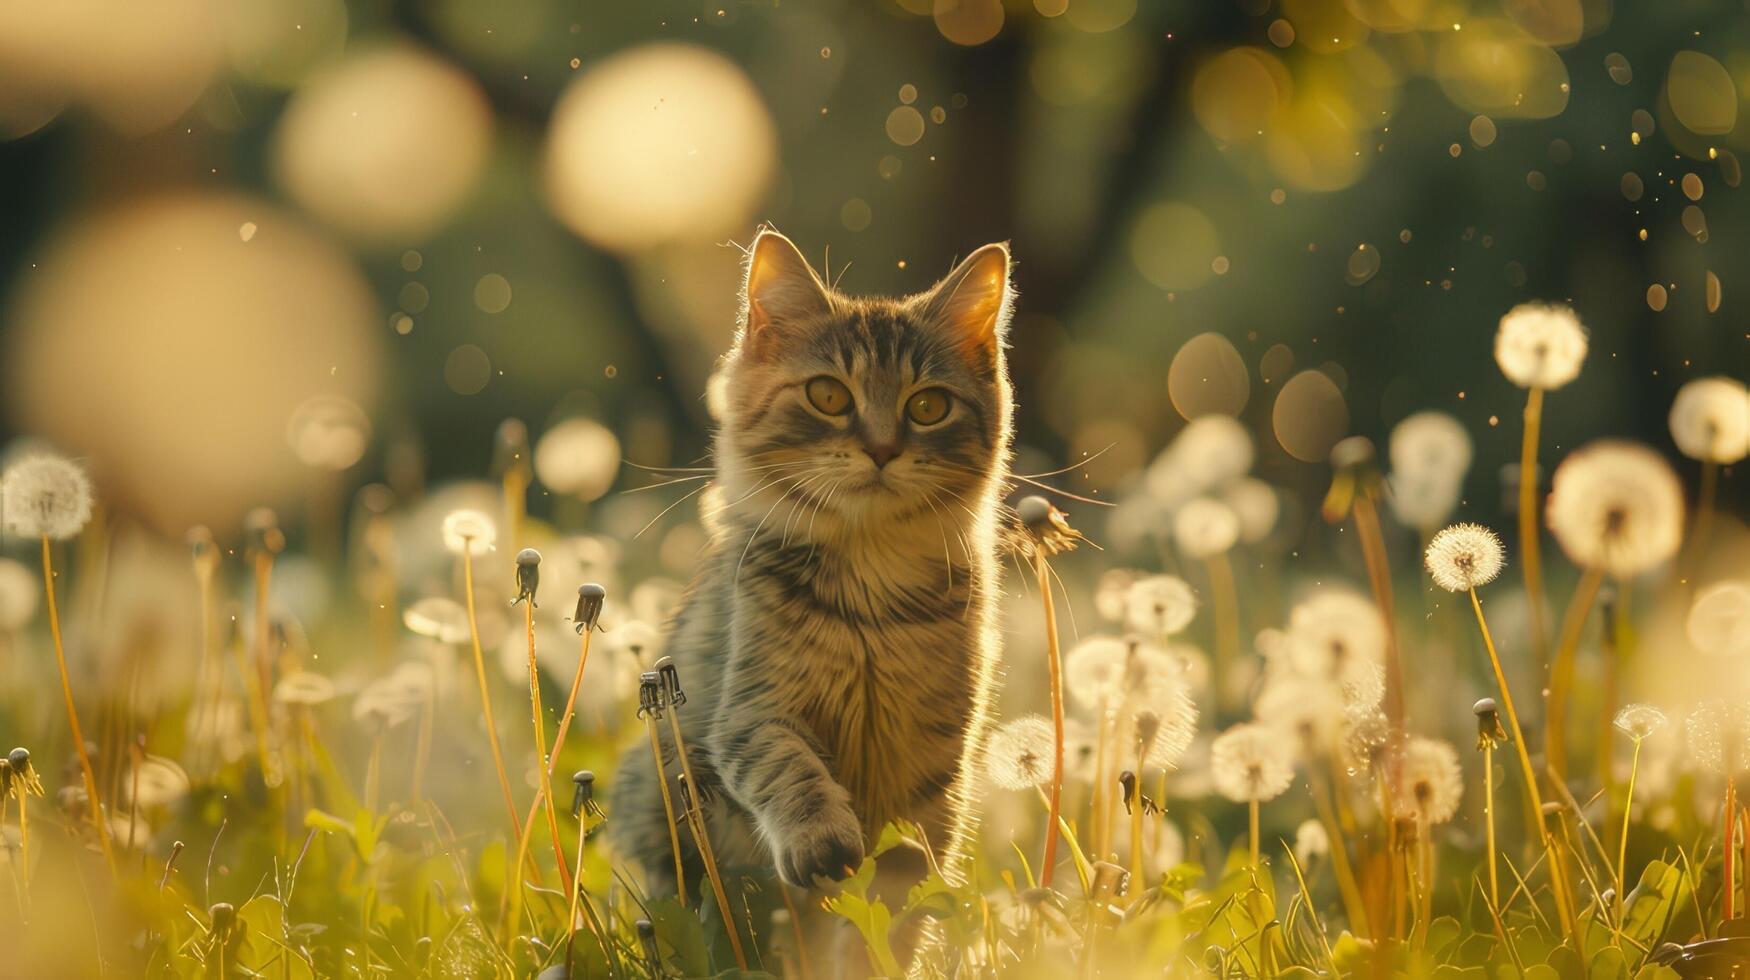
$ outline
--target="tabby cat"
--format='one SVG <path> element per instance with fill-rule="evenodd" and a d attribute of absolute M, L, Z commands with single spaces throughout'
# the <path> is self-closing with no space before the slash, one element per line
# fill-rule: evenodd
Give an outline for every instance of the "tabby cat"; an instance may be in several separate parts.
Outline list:
<path fill-rule="evenodd" d="M 1000 644 L 993 617 L 998 582 L 997 515 L 1010 454 L 1011 396 L 1003 345 L 1012 302 L 1006 245 L 985 245 L 928 291 L 900 299 L 846 296 L 827 286 L 785 236 L 763 229 L 747 254 L 741 323 L 722 370 L 714 484 L 704 507 L 710 543 L 666 643 L 689 699 L 679 715 L 715 854 L 725 872 L 765 867 L 797 887 L 848 875 L 885 823 L 902 818 L 918 822 L 950 875 L 954 874 L 973 828 L 978 752 L 986 728 Z M 642 864 L 652 894 L 672 893 L 674 870 L 654 759 L 643 742 L 622 760 L 610 826 L 617 848 Z M 881 861 L 882 880 L 922 873 L 897 850 Z M 688 894 L 697 898 L 702 868 L 683 829 Z M 664 725 L 665 777 L 678 800 L 678 768 Z"/>

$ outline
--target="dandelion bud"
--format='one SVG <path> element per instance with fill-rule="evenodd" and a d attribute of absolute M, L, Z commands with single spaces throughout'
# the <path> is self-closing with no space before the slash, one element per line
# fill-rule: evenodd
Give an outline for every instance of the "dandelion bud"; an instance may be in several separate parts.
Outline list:
<path fill-rule="evenodd" d="M 635 923 L 635 927 L 639 940 L 642 952 L 652 975 L 657 976 L 663 975 L 664 970 L 661 959 L 654 927 L 649 919 L 639 918 Z"/>
<path fill-rule="evenodd" d="M 236 923 L 236 910 L 231 903 L 219 902 L 210 906 L 209 913 L 212 932 L 222 938 L 227 937 Z"/>
<path fill-rule="evenodd" d="M 662 718 L 664 703 L 662 689 L 661 675 L 656 670 L 640 673 L 639 694 L 639 707 L 637 713 L 639 717 Z"/>
<path fill-rule="evenodd" d="M 531 452 L 527 426 L 520 419 L 506 418 L 498 427 L 495 433 L 492 472 L 500 476 L 513 471 L 529 473 Z"/>
<path fill-rule="evenodd" d="M 1041 496 L 1034 495 L 1023 498 L 1017 505 L 1016 512 L 1022 523 L 1030 529 L 1039 529 L 1048 524 L 1052 507 L 1048 500 Z"/>
<path fill-rule="evenodd" d="M 658 659 L 654 665 L 660 677 L 664 699 L 668 705 L 677 707 L 686 704 L 686 695 L 680 686 L 678 670 L 671 657 L 665 656 Z"/>
<path fill-rule="evenodd" d="M 49 454 L 26 457 L 10 466 L 0 478 L 0 527 L 28 538 L 46 538 L 61 540 L 73 537 L 90 521 L 93 503 L 91 482 L 84 469 L 68 459 Z"/>
<path fill-rule="evenodd" d="M 254 554 L 269 556 L 275 555 L 284 550 L 286 541 L 283 530 L 279 527 L 276 513 L 271 508 L 261 507 L 252 510 L 246 515 L 244 524 L 248 550 Z"/>
<path fill-rule="evenodd" d="M 580 633 L 596 628 L 605 603 L 605 588 L 599 584 L 593 583 L 584 583 L 578 587 L 578 599 L 573 618 L 575 630 Z"/>
<path fill-rule="evenodd" d="M 16 747 L 7 754 L 7 760 L 14 769 L 22 772 L 31 770 L 31 754 L 27 748 L 21 747 Z"/>
<path fill-rule="evenodd" d="M 1482 698 L 1474 704 L 1473 711 L 1477 719 L 1477 744 L 1479 750 L 1491 749 L 1507 741 L 1507 734 L 1501 722 L 1496 702 L 1491 698 Z"/>
<path fill-rule="evenodd" d="M 1120 772 L 1118 779 L 1121 789 L 1121 800 L 1127 815 L 1131 813 L 1136 791 L 1136 777 L 1133 771 L 1127 769 Z"/>
<path fill-rule="evenodd" d="M 1041 549 L 1047 557 L 1073 550 L 1083 536 L 1068 523 L 1066 516 L 1043 497 L 1035 495 L 1024 498 L 1016 504 L 1016 514 L 1026 531 L 1028 539 L 1033 548 Z"/>
<path fill-rule="evenodd" d="M 580 770 L 573 774 L 574 792 L 571 811 L 574 818 L 578 818 L 584 811 L 597 812 L 594 800 L 594 788 L 595 774 L 589 770 Z"/>
<path fill-rule="evenodd" d="M 531 547 L 520 551 L 515 557 L 516 575 L 518 594 L 511 604 L 515 605 L 526 600 L 533 607 L 538 607 L 536 596 L 538 585 L 541 556 L 539 552 Z"/>

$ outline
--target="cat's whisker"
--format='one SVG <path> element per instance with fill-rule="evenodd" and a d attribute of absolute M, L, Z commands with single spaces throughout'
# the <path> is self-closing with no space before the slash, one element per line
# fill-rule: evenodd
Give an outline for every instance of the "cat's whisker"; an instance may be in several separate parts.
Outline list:
<path fill-rule="evenodd" d="M 1116 446 L 1115 441 L 1073 464 L 1058 469 L 1032 474 L 1009 474 L 1015 477 L 1027 479 L 1041 478 L 1064 474 L 1076 470 L 1098 458 Z"/>
<path fill-rule="evenodd" d="M 775 510 L 787 500 L 794 486 L 786 489 L 776 502 L 768 509 L 754 528 L 748 539 L 741 556 L 737 563 L 735 580 L 739 582 L 739 576 L 746 559 L 751 552 L 751 548 L 759 536 L 765 524 Z M 803 474 L 787 479 L 798 480 L 805 478 L 807 474 Z M 780 481 L 787 478 L 779 478 Z"/>
<path fill-rule="evenodd" d="M 667 506 L 654 517 L 633 536 L 635 540 L 657 523 L 665 516 L 675 508 L 711 485 L 709 482 L 701 484 Z"/>

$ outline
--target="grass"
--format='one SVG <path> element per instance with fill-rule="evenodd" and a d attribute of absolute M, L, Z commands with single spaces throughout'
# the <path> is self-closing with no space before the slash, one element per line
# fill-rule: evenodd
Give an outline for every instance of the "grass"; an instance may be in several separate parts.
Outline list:
<path fill-rule="evenodd" d="M 1016 647 L 1008 685 L 1053 710 L 1052 778 L 1020 795 L 985 787 L 987 818 L 966 869 L 939 868 L 936 842 L 905 822 L 884 829 L 858 873 L 827 893 L 792 894 L 760 867 L 724 865 L 711 839 L 676 716 L 685 700 L 671 666 L 620 648 L 633 596 L 579 597 L 576 648 L 499 553 L 468 539 L 438 584 L 402 582 L 387 595 L 448 594 L 467 608 L 467 644 L 400 636 L 385 659 L 378 585 L 346 598 L 347 567 L 258 547 L 240 561 L 211 543 L 197 547 L 185 598 L 199 620 L 177 682 L 147 705 L 137 688 L 67 667 L 56 587 L 89 596 L 91 568 L 57 576 L 45 542 L 46 619 L 14 641 L 13 677 L 1 703 L 36 765 L 5 763 L 4 876 L 0 905 L 11 971 L 72 976 L 591 976 L 832 975 L 845 955 L 854 970 L 903 971 L 907 935 L 925 924 L 934 942 L 918 962 L 928 971 L 978 976 L 1219 974 L 1388 975 L 1673 975 L 1664 944 L 1750 935 L 1737 917 L 1736 841 L 1721 832 L 1741 817 L 1727 774 L 1672 773 L 1669 755 L 1643 755 L 1642 734 L 1621 745 L 1554 731 L 1548 759 L 1526 741 L 1508 679 L 1515 674 L 1473 588 L 1452 598 L 1474 614 L 1476 629 L 1435 644 L 1404 623 L 1427 592 L 1376 505 L 1377 475 L 1348 472 L 1352 495 L 1332 518 L 1385 613 L 1384 699 L 1390 733 L 1374 764 L 1346 762 L 1341 731 L 1302 747 L 1294 791 L 1235 804 L 1207 794 L 1195 750 L 1155 800 L 1148 745 L 1129 746 L 1133 718 L 1102 711 L 1086 767 L 1067 757 L 1055 590 L 1072 609 L 1086 600 L 1101 561 L 1082 552 L 1051 564 L 1036 544 L 1024 593 L 1011 598 L 1043 613 L 1045 637 Z M 1498 812 L 1493 790 L 1494 738 L 1464 768 L 1465 802 L 1450 825 L 1404 815 L 1417 790 L 1395 784 L 1394 755 L 1406 728 L 1466 735 L 1469 702 L 1424 687 L 1441 655 L 1502 704 L 1530 818 Z M 676 871 L 685 833 L 706 857 L 707 879 L 663 895 L 603 843 L 602 827 L 624 817 L 602 809 L 593 774 L 578 773 L 569 822 L 552 794 L 559 773 L 593 769 L 609 787 L 621 751 L 646 744 L 684 789 L 663 798 Z M 1222 605 L 1164 643 L 1204 642 L 1219 651 L 1216 676 L 1248 676 L 1261 664 L 1231 640 L 1236 628 L 1281 627 L 1288 615 L 1239 579 L 1266 558 L 1241 546 L 1208 573 Z M 268 591 L 292 561 L 320 569 L 337 599 L 312 630 L 301 667 L 288 650 L 292 613 Z M 1580 583 L 1557 644 L 1554 711 L 1588 686 L 1575 669 L 1601 573 L 1576 569 Z M 354 722 L 350 704 L 369 685 L 409 662 L 430 665 L 432 683 Z M 875 892 L 875 870 L 899 851 L 922 852 L 930 874 L 902 898 Z M 313 703 L 272 701 L 277 682 L 297 669 L 322 672 L 338 693 Z M 146 758 L 183 766 L 186 784 L 146 799 L 139 774 Z M 514 540 L 563 552 L 570 538 L 519 509 Z M 57 658 L 65 705 L 34 698 L 45 641 Z M 1631 749 L 1626 792 L 1587 783 L 1623 746 Z M 1691 589 L 1669 580 L 1636 589 L 1642 618 Z M 1248 719 L 1200 690 L 1206 732 Z M 654 556 L 629 550 L 619 566 L 628 581 L 660 579 Z M 508 633 L 518 676 L 492 670 L 491 632 Z M 524 599 L 508 628 L 475 591 Z M 1089 774 L 1123 772 L 1126 805 Z M 77 710 L 96 716 L 99 738 L 87 752 Z M 493 705 L 530 714 L 500 730 Z M 854 942 L 813 942 L 836 922 Z M 543 814 L 552 846 L 531 843 Z M 102 603 L 78 601 L 79 615 L 102 615 Z"/>

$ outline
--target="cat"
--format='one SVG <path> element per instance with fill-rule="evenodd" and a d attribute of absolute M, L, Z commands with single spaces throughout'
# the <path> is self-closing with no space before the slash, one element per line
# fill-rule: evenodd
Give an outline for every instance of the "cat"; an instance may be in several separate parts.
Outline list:
<path fill-rule="evenodd" d="M 976 818 L 976 790 L 998 663 L 999 515 L 1011 452 L 1012 394 L 1003 351 L 1013 303 L 1008 247 L 997 243 L 977 249 L 931 289 L 900 299 L 847 296 L 828 286 L 784 235 L 762 228 L 747 252 L 738 334 L 722 364 L 715 480 L 703 509 L 710 545 L 672 623 L 667 646 L 688 698 L 679 718 L 715 857 L 724 870 L 765 869 L 804 889 L 853 873 L 884 824 L 899 819 L 917 822 L 948 877 L 958 878 Z M 651 749 L 642 741 L 620 761 L 609 830 L 617 851 L 639 862 L 652 895 L 672 894 L 676 886 L 669 834 Z M 899 848 L 881 858 L 877 885 L 892 895 L 924 872 L 915 850 Z M 687 893 L 697 899 L 702 867 L 683 826 Z M 678 764 L 663 724 L 664 776 L 679 807 Z"/>

